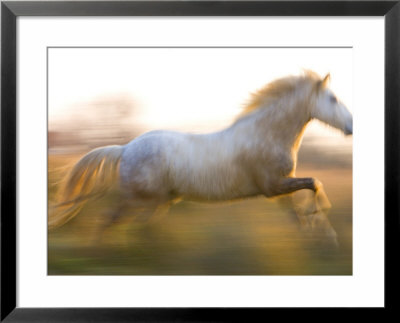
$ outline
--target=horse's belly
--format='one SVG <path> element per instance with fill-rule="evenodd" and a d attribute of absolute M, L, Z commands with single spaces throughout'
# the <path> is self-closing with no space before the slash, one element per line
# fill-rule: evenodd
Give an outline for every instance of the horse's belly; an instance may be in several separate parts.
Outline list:
<path fill-rule="evenodd" d="M 205 201 L 226 201 L 245 198 L 250 197 L 256 196 L 260 194 L 258 190 L 249 190 L 245 192 L 221 191 L 210 191 L 204 192 L 197 190 L 189 190 L 179 195 L 185 200 L 200 201 L 198 202 Z"/>
<path fill-rule="evenodd" d="M 229 200 L 243 198 L 259 194 L 257 188 L 250 179 L 250 178 L 244 175 L 240 176 L 239 174 L 230 173 L 226 167 L 218 170 L 209 169 L 207 172 L 198 172 L 194 171 L 189 174 L 179 182 L 178 187 L 179 194 L 185 199 L 198 200 L 216 200 L 214 201 Z"/>

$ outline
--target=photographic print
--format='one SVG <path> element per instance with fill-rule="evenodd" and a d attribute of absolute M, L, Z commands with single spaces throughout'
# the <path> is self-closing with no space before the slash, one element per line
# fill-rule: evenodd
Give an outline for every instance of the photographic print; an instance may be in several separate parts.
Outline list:
<path fill-rule="evenodd" d="M 48 275 L 352 275 L 352 114 L 353 60 L 352 47 L 49 47 L 47 51 L 48 157 Z"/>

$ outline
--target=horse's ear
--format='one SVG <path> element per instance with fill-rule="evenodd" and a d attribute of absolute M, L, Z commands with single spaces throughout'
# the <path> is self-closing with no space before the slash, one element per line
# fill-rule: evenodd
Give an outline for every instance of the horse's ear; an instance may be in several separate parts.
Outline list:
<path fill-rule="evenodd" d="M 322 79 L 317 81 L 316 86 L 316 90 L 319 91 L 323 89 L 327 86 L 330 81 L 330 73 L 329 73 Z"/>
<path fill-rule="evenodd" d="M 328 73 L 323 79 L 321 84 L 323 88 L 324 87 L 328 87 L 327 86 L 330 81 L 330 73 Z"/>

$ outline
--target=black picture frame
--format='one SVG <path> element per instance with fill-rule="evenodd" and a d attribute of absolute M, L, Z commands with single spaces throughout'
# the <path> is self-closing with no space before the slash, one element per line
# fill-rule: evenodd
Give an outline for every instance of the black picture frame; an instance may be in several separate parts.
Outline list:
<path fill-rule="evenodd" d="M 400 173 L 399 169 L 400 155 L 399 143 L 400 97 L 400 0 L 395 1 L 187 1 L 123 1 L 51 2 L 19 2 L 5 1 L 1 3 L 1 317 L 1 321 L 10 322 L 106 322 L 151 321 L 155 322 L 168 321 L 180 322 L 193 321 L 250 321 L 265 314 L 266 310 L 282 313 L 290 309 L 202 308 L 196 309 L 180 308 L 16 308 L 17 293 L 16 272 L 17 268 L 16 259 L 16 165 L 17 161 L 16 150 L 17 131 L 16 126 L 17 103 L 16 98 L 16 70 L 17 38 L 16 19 L 20 16 L 384 16 L 385 22 L 385 186 L 385 305 L 384 309 L 367 310 L 367 316 L 380 315 L 396 308 L 397 304 L 395 292 L 398 285 L 396 258 L 398 254 L 400 221 L 399 214 L 399 185 Z M 319 316 L 318 311 L 308 315 Z M 331 316 L 336 314 L 330 309 Z"/>

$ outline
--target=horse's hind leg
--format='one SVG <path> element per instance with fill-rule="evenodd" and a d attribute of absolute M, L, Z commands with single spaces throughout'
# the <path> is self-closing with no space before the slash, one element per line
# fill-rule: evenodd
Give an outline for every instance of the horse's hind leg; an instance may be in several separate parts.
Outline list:
<path fill-rule="evenodd" d="M 161 201 L 163 202 L 158 201 L 153 204 L 148 208 L 140 215 L 136 218 L 134 219 L 140 222 L 145 222 L 150 224 L 153 223 L 157 222 L 163 219 L 167 215 L 169 210 L 171 206 L 177 202 L 177 200 L 170 200 L 166 201 Z"/>
<path fill-rule="evenodd" d="M 173 203 L 168 202 L 166 203 L 161 203 L 158 201 L 149 201 L 137 199 L 138 200 L 121 200 L 118 205 L 118 206 L 110 210 L 105 213 L 104 220 L 99 227 L 96 234 L 95 241 L 96 243 L 100 243 L 105 232 L 113 225 L 120 221 L 128 209 L 130 212 L 129 216 L 134 217 L 134 221 L 144 223 L 149 223 L 159 219 L 163 216 L 168 213 L 169 206 Z"/>
<path fill-rule="evenodd" d="M 121 202 L 118 206 L 118 207 L 111 209 L 105 212 L 104 216 L 104 220 L 100 225 L 98 229 L 96 234 L 95 241 L 96 243 L 100 243 L 104 234 L 107 229 L 120 220 L 123 214 L 127 207 L 127 203 L 125 202 Z"/>

